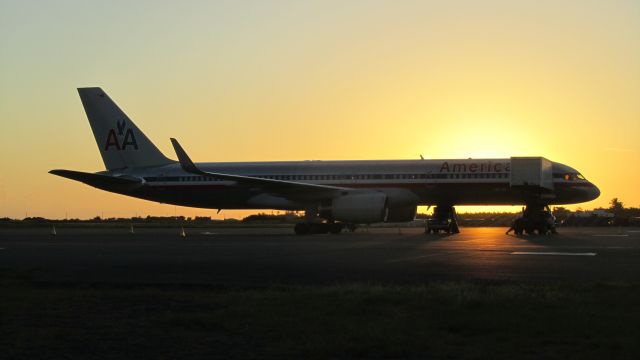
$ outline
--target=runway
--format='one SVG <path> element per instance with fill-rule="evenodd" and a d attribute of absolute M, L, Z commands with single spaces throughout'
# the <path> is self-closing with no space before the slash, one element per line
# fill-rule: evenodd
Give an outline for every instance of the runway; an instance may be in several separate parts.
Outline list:
<path fill-rule="evenodd" d="M 59 283 L 167 284 L 201 284 L 225 286 L 264 286 L 276 284 L 312 285 L 347 282 L 388 283 L 401 284 L 451 280 L 500 280 L 590 282 L 637 282 L 640 277 L 640 231 L 636 229 L 584 228 L 562 228 L 559 235 L 518 237 L 504 234 L 505 228 L 463 228 L 462 233 L 454 235 L 424 235 L 421 228 L 375 228 L 337 235 L 295 236 L 290 229 L 186 229 L 186 238 L 179 237 L 179 229 L 136 229 L 136 234 L 128 234 L 129 228 L 70 228 L 58 227 L 56 236 L 50 236 L 48 228 L 14 229 L 0 229 L 0 270 L 26 274 L 35 281 Z"/>

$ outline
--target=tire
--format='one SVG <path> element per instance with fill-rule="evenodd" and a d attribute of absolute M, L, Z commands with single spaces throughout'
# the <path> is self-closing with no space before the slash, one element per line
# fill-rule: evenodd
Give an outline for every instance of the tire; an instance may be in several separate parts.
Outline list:
<path fill-rule="evenodd" d="M 300 235 L 305 235 L 309 234 L 311 229 L 310 228 L 309 224 L 303 223 L 297 223 L 294 228 L 294 230 L 295 234 Z"/>
<path fill-rule="evenodd" d="M 338 223 L 334 223 L 329 225 L 329 232 L 332 234 L 340 234 L 343 228 L 343 225 Z"/>
<path fill-rule="evenodd" d="M 522 219 L 515 219 L 513 225 L 514 233 L 517 235 L 522 235 L 524 230 L 524 227 Z"/>
<path fill-rule="evenodd" d="M 534 235 L 535 233 L 536 228 L 533 226 L 529 224 L 527 224 L 524 229 L 526 234 L 530 235 Z"/>
<path fill-rule="evenodd" d="M 548 227 L 546 225 L 542 225 L 538 227 L 538 234 L 541 235 L 547 235 L 548 233 Z"/>
<path fill-rule="evenodd" d="M 327 234 L 329 231 L 329 225 L 324 223 L 312 223 L 314 224 L 310 224 L 310 233 L 313 234 Z"/>

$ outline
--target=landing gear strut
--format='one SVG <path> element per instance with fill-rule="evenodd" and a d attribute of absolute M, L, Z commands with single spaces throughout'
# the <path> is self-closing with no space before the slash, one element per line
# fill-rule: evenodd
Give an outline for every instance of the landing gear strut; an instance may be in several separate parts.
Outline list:
<path fill-rule="evenodd" d="M 441 206 L 443 205 L 435 207 L 434 212 L 432 217 L 426 221 L 425 233 L 428 234 L 432 232 L 435 234 L 439 233 L 441 231 L 451 234 L 452 233 L 460 233 L 459 229 L 455 210 L 453 206 Z"/>
<path fill-rule="evenodd" d="M 547 205 L 533 204 L 528 204 L 523 210 L 522 215 L 514 220 L 512 227 L 516 235 L 521 235 L 525 233 L 531 235 L 535 234 L 536 232 L 540 235 L 557 234 L 555 226 L 555 218 Z"/>
<path fill-rule="evenodd" d="M 295 234 L 299 235 L 318 234 L 325 234 L 329 233 L 334 234 L 339 234 L 345 226 L 352 231 L 351 229 L 355 229 L 355 225 L 336 222 L 331 219 L 327 220 L 327 222 L 322 222 L 322 217 L 320 217 L 317 209 L 310 206 L 305 212 L 305 217 L 304 222 L 298 223 L 295 225 L 294 230 Z"/>

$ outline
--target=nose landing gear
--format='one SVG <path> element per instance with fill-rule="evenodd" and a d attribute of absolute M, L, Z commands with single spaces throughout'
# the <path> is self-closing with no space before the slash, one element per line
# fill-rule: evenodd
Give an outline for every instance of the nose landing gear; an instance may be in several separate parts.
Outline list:
<path fill-rule="evenodd" d="M 528 234 L 531 235 L 535 234 L 536 232 L 540 235 L 557 234 L 555 226 L 555 218 L 547 205 L 534 205 L 528 204 L 524 209 L 521 216 L 515 219 L 512 225 L 512 229 L 516 235 Z"/>

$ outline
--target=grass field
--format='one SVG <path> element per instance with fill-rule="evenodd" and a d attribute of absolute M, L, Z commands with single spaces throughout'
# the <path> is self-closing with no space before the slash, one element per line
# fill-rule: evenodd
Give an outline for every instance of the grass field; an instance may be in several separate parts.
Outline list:
<path fill-rule="evenodd" d="M 410 286 L 398 286 L 378 284 L 339 284 L 330 286 L 306 287 L 272 286 L 264 288 L 223 288 L 180 285 L 170 286 L 115 286 L 107 284 L 41 284 L 30 282 L 28 274 L 0 273 L 0 359 L 96 359 L 323 358 L 402 358 L 537 359 L 541 358 L 636 359 L 640 351 L 640 284 L 608 284 L 580 285 L 497 282 L 444 282 Z"/>

